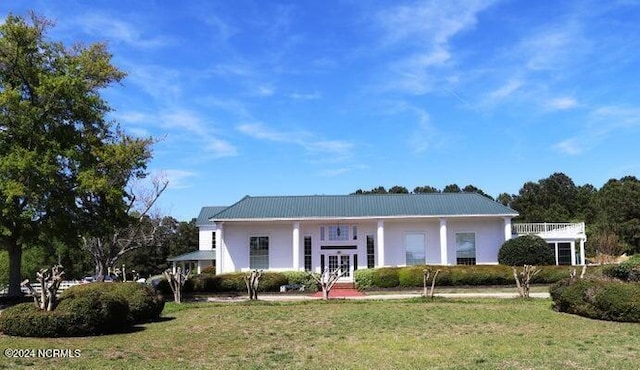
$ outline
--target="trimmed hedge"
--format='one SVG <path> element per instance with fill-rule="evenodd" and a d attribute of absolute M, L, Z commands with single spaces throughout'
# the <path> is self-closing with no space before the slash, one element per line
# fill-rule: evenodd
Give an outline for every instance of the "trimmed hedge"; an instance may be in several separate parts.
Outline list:
<path fill-rule="evenodd" d="M 555 310 L 591 318 L 611 321 L 630 322 L 640 322 L 640 284 L 623 282 L 616 280 L 594 279 L 579 279 L 572 281 L 567 278 L 550 287 L 550 294 L 553 301 Z"/>
<path fill-rule="evenodd" d="M 423 286 L 423 269 L 432 269 L 431 277 L 439 269 L 436 286 L 474 286 L 497 285 L 511 285 L 515 284 L 511 267 L 502 265 L 447 266 L 424 266 L 412 266 L 397 268 L 364 269 L 355 271 L 356 288 L 360 290 L 365 290 L 374 288 L 393 288 L 400 287 L 407 288 Z M 533 277 L 531 283 L 536 284 L 551 284 L 568 277 L 572 266 L 542 266 L 540 273 Z M 598 274 L 598 268 L 589 268 L 589 274 Z"/>
<path fill-rule="evenodd" d="M 498 262 L 503 265 L 512 266 L 535 265 L 535 266 L 554 265 L 555 261 L 554 251 L 550 248 L 545 240 L 536 235 L 525 235 L 505 241 L 501 247 L 498 254 Z"/>
<path fill-rule="evenodd" d="M 183 293 L 211 293 L 246 292 L 246 284 L 244 278 L 246 273 L 241 272 L 237 273 L 232 273 L 216 275 L 210 274 L 201 274 L 195 275 L 187 280 L 183 289 Z M 306 291 L 317 291 L 317 285 L 307 272 L 299 271 L 287 271 L 283 272 L 264 272 L 259 282 L 258 292 L 279 292 L 280 286 L 294 284 L 304 285 Z M 159 276 L 154 278 L 157 284 L 156 288 L 163 294 L 168 295 L 172 294 L 170 287 L 165 279 Z"/>
<path fill-rule="evenodd" d="M 81 297 L 61 300 L 54 312 L 37 309 L 33 303 L 25 303 L 11 307 L 3 311 L 0 317 L 0 329 L 4 334 L 27 337 L 63 337 L 97 335 L 124 331 L 131 326 L 128 316 L 129 312 L 128 303 L 121 295 L 96 291 L 91 291 Z"/>
<path fill-rule="evenodd" d="M 129 320 L 135 324 L 147 322 L 155 320 L 159 318 L 164 307 L 164 300 L 160 294 L 154 289 L 146 285 L 134 282 L 117 282 L 113 283 L 99 282 L 84 284 L 71 287 L 64 291 L 61 296 L 61 300 L 74 299 L 81 297 L 96 291 L 119 295 L 123 297 L 128 304 L 129 312 Z"/>

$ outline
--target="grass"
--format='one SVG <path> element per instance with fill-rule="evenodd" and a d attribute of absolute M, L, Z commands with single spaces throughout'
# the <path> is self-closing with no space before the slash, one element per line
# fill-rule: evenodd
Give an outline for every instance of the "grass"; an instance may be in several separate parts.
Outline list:
<path fill-rule="evenodd" d="M 0 360 L 0 368 L 143 369 L 172 369 L 177 368 L 218 369 L 342 369 L 346 368 L 409 369 L 437 368 L 442 369 L 506 369 L 559 368 L 574 369 L 597 368 L 635 369 L 640 361 L 640 324 L 597 321 L 551 311 L 551 300 L 489 299 L 413 299 L 400 301 L 350 301 L 258 302 L 167 304 L 163 321 L 145 325 L 137 332 L 102 337 L 46 339 L 0 336 L 0 347 L 20 349 L 81 349 L 80 358 L 30 358 L 26 359 L 6 358 Z"/>

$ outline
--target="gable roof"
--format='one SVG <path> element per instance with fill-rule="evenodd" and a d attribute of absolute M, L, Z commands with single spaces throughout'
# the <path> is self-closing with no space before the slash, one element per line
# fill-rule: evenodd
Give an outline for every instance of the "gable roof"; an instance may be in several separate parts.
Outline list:
<path fill-rule="evenodd" d="M 215 250 L 199 250 L 180 255 L 172 258 L 167 258 L 167 261 L 173 262 L 186 261 L 195 261 L 212 260 L 216 260 L 215 254 Z"/>
<path fill-rule="evenodd" d="M 211 223 L 209 220 L 216 214 L 221 212 L 227 208 L 226 206 L 207 206 L 202 208 L 196 222 L 196 226 L 210 225 Z"/>
<path fill-rule="evenodd" d="M 476 193 L 430 193 L 428 194 L 384 194 L 362 195 L 314 196 L 273 196 L 245 197 L 233 205 L 211 217 L 210 221 L 239 220 L 284 220 L 334 218 L 414 217 L 461 216 L 507 216 L 514 217 L 519 214 L 512 209 Z"/>

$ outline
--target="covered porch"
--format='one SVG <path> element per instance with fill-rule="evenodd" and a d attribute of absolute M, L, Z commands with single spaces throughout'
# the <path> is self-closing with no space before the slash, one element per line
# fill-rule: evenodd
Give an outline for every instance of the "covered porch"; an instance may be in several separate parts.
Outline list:
<path fill-rule="evenodd" d="M 512 223 L 512 236 L 516 237 L 524 235 L 537 235 L 544 239 L 550 247 L 554 249 L 556 261 L 556 265 L 585 265 L 585 244 L 587 239 L 585 231 L 585 222 L 579 222 L 577 223 Z"/>
<path fill-rule="evenodd" d="M 191 252 L 167 259 L 167 261 L 172 262 L 172 269 L 174 273 L 179 265 L 183 271 L 188 270 L 192 272 L 200 274 L 206 267 L 216 267 L 216 250 L 199 250 L 197 251 Z"/>

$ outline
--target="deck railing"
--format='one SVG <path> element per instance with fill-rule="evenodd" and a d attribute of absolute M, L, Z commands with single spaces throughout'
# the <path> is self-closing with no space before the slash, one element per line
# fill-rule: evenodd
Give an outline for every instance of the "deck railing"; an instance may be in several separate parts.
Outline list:
<path fill-rule="evenodd" d="M 516 235 L 541 234 L 555 234 L 570 235 L 585 234 L 585 225 L 584 221 L 579 223 L 516 223 L 512 224 L 512 234 Z"/>

